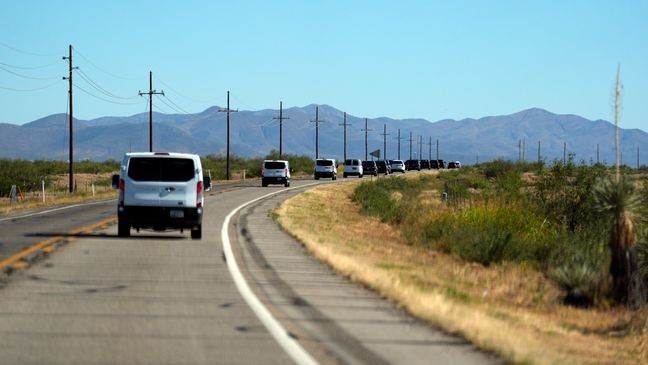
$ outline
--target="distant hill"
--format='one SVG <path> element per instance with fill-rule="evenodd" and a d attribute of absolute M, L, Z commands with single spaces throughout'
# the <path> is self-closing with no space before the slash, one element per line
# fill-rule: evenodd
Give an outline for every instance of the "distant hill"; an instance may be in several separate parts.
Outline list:
<path fill-rule="evenodd" d="M 410 131 L 412 136 L 412 157 L 417 159 L 419 135 L 423 137 L 422 153 L 424 158 L 436 158 L 436 141 L 439 140 L 439 157 L 448 160 L 460 160 L 468 164 L 500 158 L 517 160 L 520 154 L 520 141 L 525 140 L 524 159 L 533 161 L 537 159 L 539 141 L 541 158 L 547 160 L 562 159 L 564 142 L 569 154 L 574 154 L 576 161 L 596 161 L 598 143 L 600 162 L 610 163 L 614 162 L 614 125 L 604 120 L 591 121 L 575 115 L 557 115 L 542 109 L 534 108 L 509 115 L 484 117 L 479 119 L 447 120 L 432 122 L 422 119 L 393 119 L 385 117 L 368 119 L 368 151 L 383 149 L 383 127 L 387 128 L 387 158 L 397 158 L 398 128 L 401 133 L 401 159 L 410 158 Z M 226 153 L 226 115 L 215 106 L 196 114 L 168 114 L 154 113 L 154 149 L 158 151 L 190 152 L 205 155 Z M 88 159 L 95 160 L 120 159 L 124 152 L 148 150 L 148 112 L 127 117 L 103 117 L 91 120 L 74 120 L 75 160 Z M 0 157 L 11 158 L 68 160 L 68 120 L 65 114 L 56 114 L 22 125 L 0 124 Z M 231 114 L 231 153 L 245 157 L 262 156 L 274 149 L 279 149 L 279 129 L 278 110 L 267 109 L 258 111 L 241 111 Z M 283 149 L 285 153 L 315 156 L 315 105 L 284 109 L 284 116 L 291 118 L 283 121 Z M 343 158 L 343 112 L 327 105 L 319 105 L 319 157 Z M 648 161 L 648 133 L 637 129 L 622 129 L 620 133 L 623 162 L 635 167 L 639 147 L 641 165 Z M 347 114 L 347 157 L 365 158 L 364 118 Z"/>

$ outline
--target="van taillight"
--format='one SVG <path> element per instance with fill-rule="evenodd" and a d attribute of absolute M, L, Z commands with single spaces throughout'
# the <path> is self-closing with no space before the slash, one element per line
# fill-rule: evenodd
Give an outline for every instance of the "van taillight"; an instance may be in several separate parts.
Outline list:
<path fill-rule="evenodd" d="M 197 201 L 196 206 L 198 207 L 202 207 L 203 191 L 203 183 L 202 181 L 198 181 L 196 189 L 197 193 Z"/>
<path fill-rule="evenodd" d="M 119 205 L 123 205 L 124 203 L 125 185 L 125 181 L 122 179 L 120 179 L 119 184 L 119 198 L 118 203 Z"/>
<path fill-rule="evenodd" d="M 288 173 L 288 168 L 286 168 L 285 170 L 285 174 L 287 177 Z"/>

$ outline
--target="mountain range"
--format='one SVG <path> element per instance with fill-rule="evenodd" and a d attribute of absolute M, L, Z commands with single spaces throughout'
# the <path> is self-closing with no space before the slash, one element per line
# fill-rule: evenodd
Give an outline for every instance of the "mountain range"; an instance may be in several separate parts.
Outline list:
<path fill-rule="evenodd" d="M 536 107 L 513 114 L 472 119 L 429 121 L 422 119 L 395 119 L 384 117 L 367 119 L 367 151 L 383 150 L 383 135 L 386 131 L 387 159 L 398 158 L 398 132 L 400 128 L 400 158 L 407 159 L 411 157 L 436 158 L 438 141 L 439 158 L 471 163 L 499 158 L 516 160 L 522 157 L 532 162 L 538 159 L 538 146 L 540 158 L 549 161 L 563 158 L 563 154 L 572 155 L 577 161 L 594 162 L 599 161 L 603 163 L 614 163 L 614 125 L 604 120 L 591 121 L 576 115 L 559 115 Z M 226 114 L 215 106 L 195 114 L 171 114 L 153 113 L 153 145 L 155 151 L 167 151 L 222 155 L 226 153 L 227 129 Z M 103 117 L 91 120 L 74 120 L 74 160 L 90 159 L 95 160 L 120 159 L 125 151 L 148 151 L 149 131 L 148 112 L 126 117 Z M 284 153 L 315 156 L 315 108 L 319 108 L 319 156 L 342 159 L 344 155 L 344 113 L 329 105 L 311 105 L 283 110 L 282 135 L 282 149 Z M 54 114 L 23 125 L 0 123 L 0 158 L 67 160 L 69 143 L 68 116 L 64 114 Z M 241 111 L 230 114 L 230 149 L 232 154 L 245 157 L 262 156 L 279 149 L 279 111 L 270 109 L 255 111 Z M 642 165 L 648 160 L 648 133 L 638 129 L 620 129 L 620 141 L 623 163 L 635 167 L 638 156 Z M 347 157 L 365 158 L 365 119 L 347 114 Z"/>

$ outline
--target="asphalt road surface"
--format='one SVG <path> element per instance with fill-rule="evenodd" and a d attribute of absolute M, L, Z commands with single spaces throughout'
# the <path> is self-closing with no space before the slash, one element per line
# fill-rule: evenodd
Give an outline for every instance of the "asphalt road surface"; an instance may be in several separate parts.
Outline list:
<path fill-rule="evenodd" d="M 133 232 L 129 239 L 117 238 L 116 225 L 91 233 L 75 235 L 74 240 L 33 265 L 10 276 L 0 290 L 0 364 L 288 364 L 292 363 L 349 364 L 480 364 L 501 362 L 492 356 L 478 351 L 462 339 L 444 334 L 409 316 L 390 302 L 343 278 L 310 257 L 301 245 L 276 226 L 269 213 L 279 202 L 314 181 L 292 181 L 295 188 L 246 186 L 230 186 L 226 191 L 210 195 L 206 201 L 202 240 L 191 240 L 188 232 Z M 22 217 L 0 220 L 0 254 L 6 257 L 20 245 L 26 246 L 115 215 L 115 202 L 111 201 Z M 249 205 L 240 205 L 261 197 Z M 230 223 L 222 229 L 226 218 Z"/>

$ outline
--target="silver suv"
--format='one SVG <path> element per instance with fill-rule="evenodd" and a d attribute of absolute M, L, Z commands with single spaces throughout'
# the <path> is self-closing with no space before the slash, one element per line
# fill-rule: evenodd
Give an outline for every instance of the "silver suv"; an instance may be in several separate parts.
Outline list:
<path fill-rule="evenodd" d="M 315 180 L 318 180 L 320 178 L 332 178 L 332 180 L 337 180 L 337 164 L 335 159 L 317 159 L 315 163 L 314 176 Z"/>

